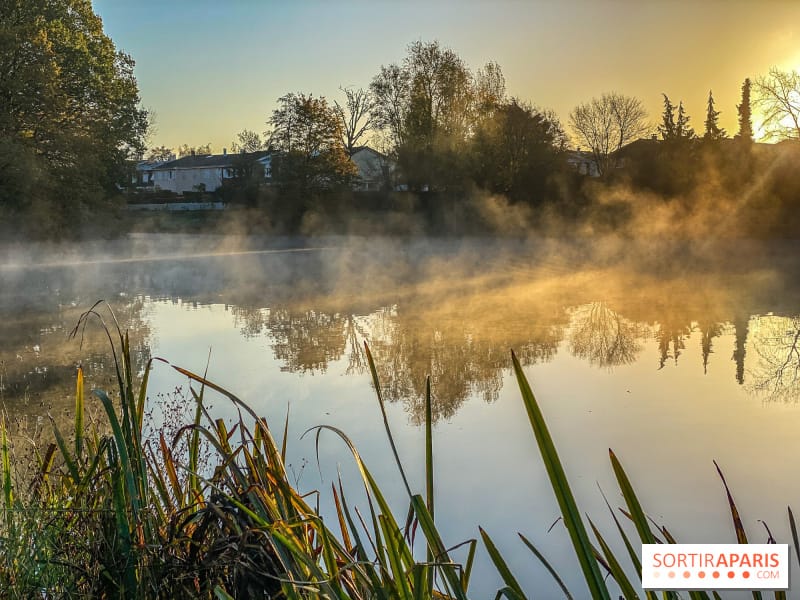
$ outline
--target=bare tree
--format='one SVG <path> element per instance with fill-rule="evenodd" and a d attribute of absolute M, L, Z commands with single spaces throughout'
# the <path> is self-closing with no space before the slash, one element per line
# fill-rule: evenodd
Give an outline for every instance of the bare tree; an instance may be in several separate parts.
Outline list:
<path fill-rule="evenodd" d="M 344 107 L 334 100 L 334 109 L 342 125 L 342 141 L 348 155 L 352 156 L 360 140 L 376 125 L 377 117 L 373 110 L 375 105 L 372 95 L 369 90 L 346 88 L 339 88 L 344 92 L 346 99 Z"/>
<path fill-rule="evenodd" d="M 574 311 L 569 341 L 571 353 L 576 357 L 588 360 L 591 364 L 607 368 L 634 363 L 641 348 L 639 341 L 645 332 L 643 328 L 635 323 L 626 319 L 601 302 L 594 302 L 578 308 Z"/>
<path fill-rule="evenodd" d="M 756 317 L 758 326 L 746 344 L 754 349 L 754 355 L 748 363 L 748 370 L 751 381 L 748 387 L 752 392 L 763 395 L 772 400 L 796 401 L 800 392 L 800 316 L 786 317 L 774 315 Z"/>
<path fill-rule="evenodd" d="M 600 175 L 608 173 L 611 163 L 611 155 L 624 145 L 647 134 L 650 130 L 645 109 L 638 98 L 623 95 L 612 91 L 578 106 L 569 115 L 570 126 L 578 139 L 589 148 L 593 155 Z"/>
<path fill-rule="evenodd" d="M 773 67 L 767 76 L 758 77 L 755 82 L 756 97 L 755 106 L 760 109 L 763 116 L 763 126 L 767 137 L 783 139 L 789 138 L 800 139 L 800 74 L 796 71 L 782 71 Z"/>

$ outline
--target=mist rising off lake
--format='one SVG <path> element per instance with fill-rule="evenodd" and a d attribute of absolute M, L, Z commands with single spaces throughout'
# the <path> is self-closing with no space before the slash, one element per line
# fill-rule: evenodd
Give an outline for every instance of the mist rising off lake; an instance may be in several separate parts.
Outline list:
<path fill-rule="evenodd" d="M 684 542 L 735 542 L 724 493 L 711 461 L 715 458 L 724 470 L 753 541 L 764 541 L 763 518 L 779 540 L 789 540 L 784 508 L 800 496 L 795 470 L 800 448 L 800 319 L 797 244 L 776 242 L 595 239 L 384 238 L 246 239 L 138 234 L 123 241 L 82 246 L 6 248 L 0 268 L 0 397 L 18 432 L 50 426 L 41 416 L 67 420 L 74 392 L 75 366 L 83 363 L 90 386 L 113 390 L 112 358 L 100 327 L 88 327 L 82 339 L 67 339 L 80 314 L 101 299 L 107 300 L 122 327 L 128 330 L 140 370 L 155 355 L 209 377 L 251 404 L 280 436 L 289 410 L 289 468 L 302 490 L 320 489 L 324 512 L 337 467 L 357 494 L 355 470 L 341 441 L 322 435 L 318 470 L 313 435 L 300 436 L 313 425 L 332 424 L 348 433 L 402 514 L 404 492 L 387 443 L 363 351 L 366 340 L 376 361 L 400 454 L 418 491 L 423 488 L 423 396 L 427 374 L 433 378 L 438 517 L 448 546 L 476 536 L 478 524 L 488 530 L 532 591 L 552 585 L 515 537 L 521 530 L 568 573 L 573 562 L 566 533 L 560 525 L 546 532 L 559 515 L 510 368 L 510 348 L 518 354 L 543 409 L 581 506 L 603 524 L 608 518 L 597 484 L 619 505 L 606 450 L 612 446 L 628 470 L 649 513 Z M 174 414 L 188 392 L 188 382 L 164 364 L 156 363 L 149 387 L 155 427 L 165 406 Z M 497 588 L 484 561 L 474 576 L 476 597 Z M 233 418 L 236 410 L 219 397 L 209 397 L 214 415 Z"/>

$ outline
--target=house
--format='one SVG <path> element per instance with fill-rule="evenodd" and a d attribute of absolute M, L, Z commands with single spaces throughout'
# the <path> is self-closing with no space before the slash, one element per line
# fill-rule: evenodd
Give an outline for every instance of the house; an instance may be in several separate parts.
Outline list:
<path fill-rule="evenodd" d="M 639 161 L 647 160 L 652 161 L 658 160 L 658 154 L 662 141 L 653 136 L 649 138 L 642 138 L 632 141 L 613 153 L 613 158 L 618 168 L 626 168 Z"/>
<path fill-rule="evenodd" d="M 600 177 L 600 170 L 592 152 L 581 151 L 579 147 L 578 150 L 566 152 L 566 158 L 567 164 L 577 173 L 591 177 Z"/>
<path fill-rule="evenodd" d="M 232 179 L 236 176 L 237 162 L 243 158 L 256 161 L 263 166 L 265 180 L 269 181 L 271 177 L 271 156 L 269 152 L 265 151 L 237 154 L 229 154 L 224 149 L 223 154 L 213 155 L 192 155 L 159 164 L 148 169 L 147 174 L 155 190 L 169 191 L 178 194 L 182 194 L 186 192 L 214 192 L 228 179 Z"/>
<path fill-rule="evenodd" d="M 358 169 L 358 179 L 354 186 L 354 191 L 377 191 L 393 188 L 394 166 L 389 157 L 367 146 L 361 146 L 354 149 L 351 159 Z"/>
<path fill-rule="evenodd" d="M 130 187 L 139 190 L 153 190 L 154 186 L 154 175 L 153 170 L 168 161 L 148 160 L 136 162 L 131 175 Z"/>

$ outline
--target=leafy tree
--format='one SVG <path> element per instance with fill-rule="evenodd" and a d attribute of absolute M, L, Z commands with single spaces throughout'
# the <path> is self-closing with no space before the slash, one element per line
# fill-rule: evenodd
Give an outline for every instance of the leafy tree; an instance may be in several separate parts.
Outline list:
<path fill-rule="evenodd" d="M 127 174 L 126 159 L 143 155 L 147 115 L 140 105 L 132 58 L 116 50 L 112 41 L 103 32 L 101 19 L 93 12 L 91 3 L 84 0 L 26 0 L 26 2 L 0 2 L 0 151 L 9 152 L 0 161 L 0 203 L 12 211 L 42 211 L 48 226 L 58 227 L 68 220 L 72 224 L 84 217 L 88 220 L 117 190 L 116 186 Z M 16 197 L 13 182 L 23 171 L 34 180 L 36 191 L 33 197 Z"/>
<path fill-rule="evenodd" d="M 646 121 L 647 114 L 640 100 L 634 97 L 626 96 L 612 91 L 578 106 L 570 113 L 569 119 L 571 128 L 579 140 L 589 148 L 601 174 L 607 174 L 610 170 L 613 153 L 621 149 L 624 145 L 645 135 L 650 128 Z"/>
<path fill-rule="evenodd" d="M 406 117 L 406 125 L 411 135 L 428 142 L 438 133 L 464 137 L 470 122 L 470 113 L 473 99 L 471 74 L 461 58 L 451 49 L 441 47 L 438 42 L 425 43 L 417 41 L 409 46 L 408 55 L 405 60 L 405 67 L 410 74 L 411 90 L 409 113 Z"/>
<path fill-rule="evenodd" d="M 383 131 L 393 152 L 403 145 L 406 139 L 406 118 L 410 97 L 410 72 L 396 64 L 387 66 L 382 66 L 380 71 L 373 79 L 370 88 L 374 101 L 373 113 L 376 126 Z"/>
<path fill-rule="evenodd" d="M 265 153 L 251 152 L 235 152 L 231 156 L 232 177 L 224 179 L 218 194 L 227 202 L 246 205 L 252 207 L 257 206 L 263 195 L 265 179 L 264 165 L 258 160 Z"/>
<path fill-rule="evenodd" d="M 269 148 L 277 153 L 272 160 L 273 179 L 287 190 L 317 192 L 349 185 L 357 174 L 355 166 L 349 158 L 342 143 L 342 126 L 337 114 L 324 97 L 315 97 L 311 95 L 290 93 L 280 98 L 270 120 Z"/>
<path fill-rule="evenodd" d="M 747 142 L 752 142 L 753 138 L 753 132 L 751 114 L 751 80 L 747 77 L 742 84 L 741 103 L 737 106 L 739 129 L 735 138 Z"/>
<path fill-rule="evenodd" d="M 418 42 L 410 44 L 402 65 L 383 66 L 370 85 L 375 101 L 376 123 L 389 139 L 401 170 L 412 189 L 446 189 L 463 184 L 466 155 L 462 150 L 475 122 L 475 81 L 470 71 L 459 56 L 451 49 L 442 47 L 438 42 Z"/>
<path fill-rule="evenodd" d="M 800 139 L 800 73 L 794 70 L 790 71 L 782 71 L 773 67 L 766 76 L 760 77 L 756 80 L 757 105 L 761 110 L 765 132 L 770 137 L 780 139 Z"/>
<path fill-rule="evenodd" d="M 726 133 L 724 129 L 720 128 L 718 122 L 720 111 L 715 110 L 715 104 L 711 89 L 709 93 L 707 105 L 707 114 L 705 124 L 705 132 L 703 136 L 705 140 L 718 140 L 726 137 Z"/>
<path fill-rule="evenodd" d="M 231 151 L 237 153 L 253 153 L 263 149 L 265 145 L 260 135 L 252 130 L 243 129 L 237 136 L 237 140 L 231 143 Z"/>
<path fill-rule="evenodd" d="M 369 90 L 346 88 L 339 88 L 344 92 L 346 99 L 344 107 L 334 100 L 335 111 L 341 123 L 342 131 L 342 143 L 349 156 L 352 156 L 359 143 L 373 128 L 377 119 L 375 113 L 373 113 L 374 101 Z"/>
<path fill-rule="evenodd" d="M 538 111 L 529 105 L 516 99 L 495 107 L 492 117 L 482 120 L 477 127 L 472 141 L 473 155 L 473 171 L 478 185 L 493 192 L 505 194 L 513 201 L 541 202 L 545 194 L 548 177 L 557 169 L 565 143 L 565 136 L 559 122 L 553 115 Z"/>
<path fill-rule="evenodd" d="M 472 122 L 473 95 L 472 76 L 460 57 L 452 50 L 441 47 L 438 42 L 425 43 L 417 42 L 411 44 L 404 65 L 410 76 L 410 94 L 407 113 L 405 117 L 406 144 L 398 149 L 398 161 L 412 189 L 422 189 L 441 190 L 459 186 L 463 183 L 464 159 L 463 147 Z"/>
<path fill-rule="evenodd" d="M 212 148 L 210 144 L 207 144 L 199 146 L 190 146 L 187 144 L 182 144 L 178 149 L 177 153 L 179 157 L 194 155 L 202 156 L 212 154 Z"/>
<path fill-rule="evenodd" d="M 495 62 L 488 62 L 484 67 L 478 70 L 475 80 L 474 88 L 475 102 L 475 108 L 478 119 L 491 114 L 506 101 L 506 87 L 505 78 L 499 64 Z"/>
<path fill-rule="evenodd" d="M 167 161 L 171 159 L 175 156 L 173 149 L 163 146 L 152 148 L 149 152 L 147 156 L 147 160 L 152 161 Z"/>

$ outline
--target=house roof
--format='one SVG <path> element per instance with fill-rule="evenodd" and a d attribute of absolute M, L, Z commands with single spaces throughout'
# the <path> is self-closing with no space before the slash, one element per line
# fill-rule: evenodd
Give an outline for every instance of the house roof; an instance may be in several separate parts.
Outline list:
<path fill-rule="evenodd" d="M 577 150 L 571 150 L 566 153 L 568 159 L 589 160 L 594 160 L 594 155 L 592 152 Z"/>
<path fill-rule="evenodd" d="M 142 171 L 150 171 L 155 169 L 166 163 L 168 161 L 146 160 L 144 161 L 136 161 L 135 164 L 137 170 Z"/>
<path fill-rule="evenodd" d="M 637 156 L 651 152 L 658 148 L 663 140 L 648 138 L 640 138 L 625 145 L 618 150 L 613 152 L 612 155 L 620 158 Z"/>
<path fill-rule="evenodd" d="M 368 146 L 364 145 L 365 146 L 359 146 L 354 148 L 351 157 L 363 151 L 369 151 L 383 158 L 387 158 L 386 155 Z"/>
<path fill-rule="evenodd" d="M 164 163 L 153 168 L 154 170 L 190 169 L 197 168 L 212 168 L 229 167 L 233 165 L 235 159 L 242 156 L 258 159 L 268 155 L 269 151 L 256 151 L 258 152 L 238 154 L 234 153 L 210 155 L 193 155 L 185 156 L 175 160 Z"/>

